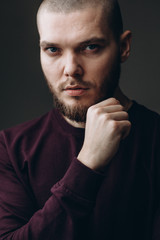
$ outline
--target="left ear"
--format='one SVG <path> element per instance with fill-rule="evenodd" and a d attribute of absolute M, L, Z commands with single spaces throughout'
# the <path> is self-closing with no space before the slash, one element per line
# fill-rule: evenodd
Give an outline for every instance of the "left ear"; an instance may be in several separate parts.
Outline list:
<path fill-rule="evenodd" d="M 120 49 L 121 59 L 121 63 L 125 62 L 128 58 L 130 54 L 131 47 L 131 43 L 132 35 L 131 31 L 128 30 L 126 31 L 125 32 L 121 34 L 120 39 Z"/>

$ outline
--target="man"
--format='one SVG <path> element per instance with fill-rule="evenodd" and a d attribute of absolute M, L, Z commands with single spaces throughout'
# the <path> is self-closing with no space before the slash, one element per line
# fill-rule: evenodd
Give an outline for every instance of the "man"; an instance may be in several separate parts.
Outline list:
<path fill-rule="evenodd" d="M 40 38 L 41 64 L 46 80 L 53 95 L 56 109 L 37 119 L 1 132 L 0 141 L 0 239 L 30 240 L 45 239 L 68 240 L 87 239 L 121 239 L 126 240 L 139 239 L 160 239 L 159 222 L 159 155 L 159 115 L 128 99 L 119 89 L 120 64 L 126 61 L 130 53 L 131 31 L 123 31 L 122 21 L 118 2 L 113 0 L 87 0 L 83 1 L 73 0 L 44 0 L 40 7 L 37 16 L 37 21 Z"/>

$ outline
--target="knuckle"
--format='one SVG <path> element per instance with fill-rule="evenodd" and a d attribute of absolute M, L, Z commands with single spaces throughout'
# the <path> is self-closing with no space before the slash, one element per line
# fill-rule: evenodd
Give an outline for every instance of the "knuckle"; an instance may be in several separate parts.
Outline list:
<path fill-rule="evenodd" d="M 101 117 L 102 113 L 102 110 L 101 109 L 94 106 L 92 106 L 88 109 L 87 113 L 87 117 L 89 117 L 89 116 L 93 119 Z"/>
<path fill-rule="evenodd" d="M 105 115 L 105 120 L 107 121 L 111 120 L 111 114 L 107 113 Z"/>
<path fill-rule="evenodd" d="M 100 123 L 106 124 L 110 119 L 109 114 L 102 114 L 100 115 L 99 116 L 99 120 L 102 122 Z"/>
<path fill-rule="evenodd" d="M 92 105 L 87 109 L 92 110 L 95 108 L 95 105 Z"/>
<path fill-rule="evenodd" d="M 93 114 L 97 116 L 101 114 L 102 113 L 102 109 L 94 106 L 92 106 L 88 109 L 88 113 L 89 111 L 92 115 Z"/>
<path fill-rule="evenodd" d="M 88 108 L 87 114 L 89 114 L 89 115 L 93 113 L 95 107 L 93 106 L 92 106 Z"/>
<path fill-rule="evenodd" d="M 95 108 L 94 111 L 96 115 L 100 115 L 102 112 L 101 108 Z"/>
<path fill-rule="evenodd" d="M 110 128 L 114 130 L 116 130 L 118 127 L 118 122 L 114 120 L 111 120 L 109 124 L 110 124 Z"/>

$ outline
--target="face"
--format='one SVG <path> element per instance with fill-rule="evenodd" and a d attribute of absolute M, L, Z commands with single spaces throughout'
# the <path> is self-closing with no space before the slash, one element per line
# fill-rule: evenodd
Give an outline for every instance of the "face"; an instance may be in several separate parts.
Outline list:
<path fill-rule="evenodd" d="M 38 21 L 38 25 L 40 37 L 41 57 L 41 63 L 44 74 L 51 91 L 53 94 L 56 106 L 59 108 L 63 115 L 72 120 L 79 122 L 84 122 L 85 120 L 87 109 L 91 106 L 99 102 L 112 96 L 118 84 L 120 69 L 120 58 L 119 47 L 112 34 L 111 30 L 108 29 L 103 18 L 101 8 L 89 8 L 69 13 L 57 13 L 49 12 L 44 9 L 40 14 Z"/>

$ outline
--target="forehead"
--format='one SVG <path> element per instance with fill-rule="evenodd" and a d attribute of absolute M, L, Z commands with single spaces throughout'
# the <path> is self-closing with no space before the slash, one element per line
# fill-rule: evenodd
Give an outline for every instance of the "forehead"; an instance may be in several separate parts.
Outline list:
<path fill-rule="evenodd" d="M 43 9 L 39 15 L 38 20 L 38 27 L 41 41 L 46 41 L 50 42 L 54 41 L 62 43 L 65 42 L 65 44 L 70 42 L 83 41 L 87 38 L 102 37 L 107 37 L 111 34 L 107 26 L 107 22 L 106 19 L 102 13 L 103 12 L 101 7 L 96 7 L 98 8 L 87 8 L 82 10 L 78 10 L 70 13 L 58 13 L 50 12 L 45 9 Z"/>

